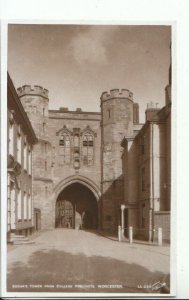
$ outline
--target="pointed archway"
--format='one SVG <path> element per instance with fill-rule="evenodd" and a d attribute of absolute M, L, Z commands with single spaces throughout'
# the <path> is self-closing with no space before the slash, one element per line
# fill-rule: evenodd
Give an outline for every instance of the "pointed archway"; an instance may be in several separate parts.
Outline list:
<path fill-rule="evenodd" d="M 97 200 L 93 192 L 85 185 L 81 183 L 77 182 L 73 182 L 66 186 L 59 194 L 56 201 L 55 216 L 55 228 L 68 228 L 97 229 L 98 225 L 98 207 Z"/>

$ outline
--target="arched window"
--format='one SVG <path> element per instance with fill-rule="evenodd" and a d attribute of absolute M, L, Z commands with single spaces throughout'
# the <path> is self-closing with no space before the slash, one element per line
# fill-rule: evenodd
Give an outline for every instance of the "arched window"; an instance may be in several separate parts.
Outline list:
<path fill-rule="evenodd" d="M 62 158 L 61 161 L 63 161 L 63 163 L 68 164 L 70 163 L 71 156 L 70 149 L 70 137 L 68 133 L 65 132 L 61 133 L 61 134 L 59 138 L 59 153 Z"/>
<path fill-rule="evenodd" d="M 90 133 L 85 133 L 83 137 L 83 146 L 82 150 L 83 158 L 83 164 L 86 165 L 93 165 L 94 159 L 94 138 L 92 134 Z"/>

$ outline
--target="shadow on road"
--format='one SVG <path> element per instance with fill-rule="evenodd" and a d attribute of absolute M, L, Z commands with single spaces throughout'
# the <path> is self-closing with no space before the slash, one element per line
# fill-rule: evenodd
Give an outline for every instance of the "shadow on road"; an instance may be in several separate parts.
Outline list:
<path fill-rule="evenodd" d="M 95 256 L 89 257 L 83 254 L 78 254 L 74 255 L 64 251 L 54 250 L 48 251 L 37 251 L 33 253 L 29 259 L 28 263 L 18 262 L 13 264 L 9 270 L 7 283 L 8 291 L 13 292 L 81 292 L 100 293 L 104 292 L 109 293 L 158 293 L 163 292 L 159 289 L 155 291 L 150 286 L 159 281 L 162 283 L 165 281 L 165 274 L 158 272 L 151 272 L 145 268 L 135 264 L 130 264 L 120 260 Z M 167 275 L 167 284 L 169 287 L 169 280 Z M 111 287 L 111 285 L 118 285 L 116 286 Z M 23 286 L 27 284 L 27 288 Z"/>
<path fill-rule="evenodd" d="M 96 230 L 88 229 L 84 229 L 85 232 L 89 232 L 98 236 L 101 236 L 107 239 L 118 242 L 118 238 L 116 234 L 116 233 L 104 231 Z"/>

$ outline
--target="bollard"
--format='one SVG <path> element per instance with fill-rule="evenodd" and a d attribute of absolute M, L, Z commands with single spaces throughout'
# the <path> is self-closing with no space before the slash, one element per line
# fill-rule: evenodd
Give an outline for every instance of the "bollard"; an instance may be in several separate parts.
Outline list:
<path fill-rule="evenodd" d="M 125 236 L 124 235 L 124 228 L 121 228 L 121 238 L 123 242 Z"/>
<path fill-rule="evenodd" d="M 133 242 L 133 227 L 131 226 L 129 226 L 129 243 L 132 244 Z"/>
<path fill-rule="evenodd" d="M 121 226 L 119 224 L 118 229 L 118 241 L 121 242 L 122 241 L 122 237 Z"/>
<path fill-rule="evenodd" d="M 158 228 L 158 245 L 161 246 L 162 246 L 162 228 Z"/>

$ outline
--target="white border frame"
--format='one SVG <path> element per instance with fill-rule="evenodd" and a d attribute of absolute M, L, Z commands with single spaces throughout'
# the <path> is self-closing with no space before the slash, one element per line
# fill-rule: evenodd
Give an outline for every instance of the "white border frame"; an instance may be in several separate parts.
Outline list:
<path fill-rule="evenodd" d="M 6 217 L 2 225 L 2 255 L 4 258 L 2 262 L 2 292 L 4 296 L 15 297 L 76 297 L 74 296 L 81 297 L 95 297 L 127 297 L 131 296 L 136 297 L 144 296 L 142 297 L 158 296 L 165 297 L 166 294 L 142 293 L 53 293 L 39 292 L 41 293 L 33 292 L 7 292 L 6 287 L 5 274 L 7 274 L 7 262 L 6 239 Z M 8 30 L 8 24 L 14 23 L 23 24 L 71 24 L 110 25 L 167 25 L 172 26 L 172 52 L 175 53 L 175 41 L 176 37 L 175 34 L 176 24 L 168 22 L 149 22 L 131 22 L 127 23 L 119 22 L 92 22 L 86 21 L 80 22 L 74 21 L 76 22 L 48 21 L 44 20 L 40 21 L 30 21 L 14 20 L 8 21 L 9 20 L 2 22 L 3 39 L 5 35 L 2 47 L 2 55 L 5 59 L 2 70 L 2 89 L 3 95 L 2 99 L 6 99 L 7 81 L 6 79 L 7 75 L 7 64 L 6 65 L 5 60 L 7 63 L 7 50 Z M 171 272 L 171 290 L 169 296 L 174 296 L 176 291 L 175 290 L 175 281 L 176 270 L 175 266 L 176 256 L 176 241 L 174 232 L 176 232 L 176 226 L 175 221 L 173 217 L 171 217 L 171 256 L 170 260 Z M 7 199 L 7 192 L 6 190 L 7 184 L 6 180 L 7 168 L 6 160 L 2 160 L 2 171 L 1 175 L 2 181 L 2 190 L 1 199 Z M 6 118 L 7 114 L 7 101 L 3 101 L 2 106 L 2 127 L 0 128 L 5 128 L 4 124 L 6 124 L 7 120 Z M 173 103 L 172 120 L 176 120 L 175 109 L 174 109 L 176 102 L 175 92 L 173 89 Z M 172 210 L 176 205 L 176 197 L 172 194 Z M 7 144 L 6 136 L 4 131 L 2 138 L 2 144 L 5 145 Z M 6 147 L 2 147 L 1 150 L 2 150 L 1 157 L 6 157 Z M 2 212 L 7 211 L 7 207 L 6 202 L 2 202 Z M 172 128 L 174 128 L 172 136 L 172 140 L 174 140 L 175 128 L 175 123 L 172 123 Z M 173 75 L 175 74 L 175 70 L 174 55 L 173 56 Z M 172 157 L 175 158 L 175 153 L 172 147 Z M 172 183 L 176 182 L 174 176 L 172 176 Z M 175 82 L 175 76 L 173 76 L 173 87 Z M 176 214 L 175 212 L 171 211 L 171 216 Z M 2 216 L 2 221 L 3 219 L 4 213 Z"/>
<path fill-rule="evenodd" d="M 174 147 L 174 152 L 172 157 L 174 174 L 174 181 L 172 178 L 172 184 L 176 184 L 172 190 L 175 201 L 175 208 L 172 212 L 172 220 L 177 218 L 177 227 L 174 223 L 175 232 L 172 231 L 172 238 L 177 241 L 177 250 L 175 250 L 177 257 L 177 296 L 187 298 L 189 295 L 188 289 L 189 267 L 189 260 L 188 256 L 189 250 L 189 244 L 188 237 L 189 227 L 188 216 L 189 206 L 187 186 L 188 185 L 189 145 L 188 141 L 189 121 L 188 115 L 189 107 L 188 101 L 189 97 L 188 81 L 189 75 L 189 44 L 188 40 L 189 32 L 189 23 L 188 18 L 189 4 L 189 0 L 153 0 L 155 1 L 145 0 L 141 1 L 113 0 L 77 0 L 77 3 L 73 0 L 55 0 L 51 1 L 41 0 L 26 1 L 22 0 L 1 0 L 1 17 L 11 20 L 16 19 L 23 22 L 23 19 L 42 19 L 47 22 L 53 19 L 58 23 L 57 19 L 64 19 L 67 23 L 74 24 L 76 19 L 81 25 L 87 17 L 91 24 L 95 20 L 104 20 L 104 23 L 125 20 L 131 21 L 136 20 L 144 22 L 144 20 L 150 21 L 159 20 L 161 23 L 168 20 L 171 22 L 177 21 L 177 39 L 176 43 L 177 53 L 173 54 L 173 62 L 173 73 L 177 72 L 177 75 L 173 76 L 173 83 L 177 88 L 174 93 L 177 97 L 178 101 L 173 107 L 172 114 L 173 118 L 176 117 L 176 124 L 173 124 L 174 132 L 172 141 L 177 143 Z M 6 91 L 3 87 L 1 90 L 2 110 L 2 117 L 5 105 L 3 100 L 6 99 Z M 3 159 L 7 149 L 1 149 L 1 167 L 5 169 L 6 163 Z M 1 59 L 1 72 L 4 67 L 6 58 L 4 50 L 2 48 Z M 3 118 L 1 117 L 1 132 L 2 144 L 5 139 L 3 136 L 5 133 Z M 2 86 L 6 86 L 6 76 L 1 78 Z M 1 221 L 5 217 L 1 208 Z M 3 184 L 1 187 L 1 196 L 3 196 Z M 6 181 L 1 175 L 2 183 Z M 3 265 L 4 259 L 1 255 L 2 261 Z M 176 204 L 176 193 L 178 200 Z M 3 233 L 3 223 L 1 232 Z M 6 223 L 4 227 L 6 233 Z M 3 234 L 1 235 L 2 242 Z M 1 274 L 3 276 L 3 269 Z"/>

